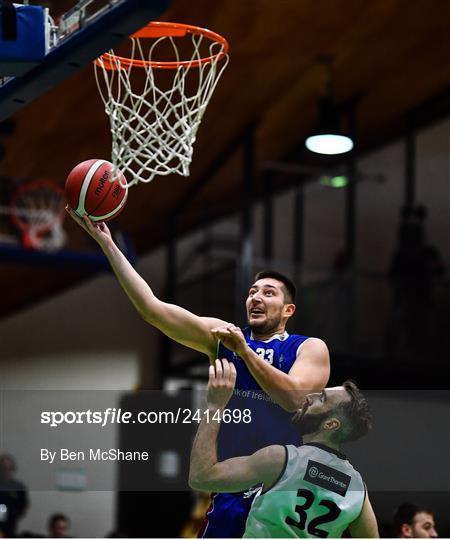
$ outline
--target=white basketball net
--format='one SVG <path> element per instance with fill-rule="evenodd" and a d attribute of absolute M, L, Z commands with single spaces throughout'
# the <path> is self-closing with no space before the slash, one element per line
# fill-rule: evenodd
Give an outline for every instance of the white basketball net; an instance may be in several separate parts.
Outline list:
<path fill-rule="evenodd" d="M 42 228 L 34 227 L 31 228 L 28 234 L 29 241 L 35 249 L 50 252 L 60 250 L 66 244 L 66 234 L 61 224 L 62 223 L 56 223 L 50 229 L 44 230 Z"/>
<path fill-rule="evenodd" d="M 60 249 L 64 246 L 66 239 L 66 235 L 62 226 L 65 215 L 65 201 L 62 191 L 56 189 L 46 182 L 41 183 L 37 182 L 36 185 L 30 185 L 30 188 L 21 191 L 19 196 L 15 199 L 14 207 L 8 207 L 10 214 L 14 214 L 16 223 L 18 223 L 24 237 L 24 242 L 29 247 L 45 251 L 52 251 Z"/>
<path fill-rule="evenodd" d="M 196 134 L 206 108 L 220 77 L 228 62 L 228 56 L 222 53 L 223 45 L 209 40 L 202 35 L 186 34 L 185 40 L 190 36 L 192 41 L 192 55 L 187 62 L 183 59 L 185 65 L 172 69 L 157 69 L 147 62 L 159 62 L 156 50 L 163 41 L 171 46 L 176 62 L 181 61 L 176 39 L 166 36 L 151 40 L 143 38 L 131 37 L 131 59 L 145 61 L 144 67 L 124 66 L 112 50 L 108 59 L 115 69 L 108 69 L 101 56 L 98 60 L 99 66 L 95 63 L 95 75 L 99 91 L 110 123 L 112 138 L 112 162 L 126 177 L 130 186 L 139 182 L 150 182 L 155 176 L 175 173 L 188 176 Z M 205 57 L 205 49 L 209 51 L 210 61 L 195 66 L 191 65 Z M 143 81 L 142 72 L 146 75 Z"/>

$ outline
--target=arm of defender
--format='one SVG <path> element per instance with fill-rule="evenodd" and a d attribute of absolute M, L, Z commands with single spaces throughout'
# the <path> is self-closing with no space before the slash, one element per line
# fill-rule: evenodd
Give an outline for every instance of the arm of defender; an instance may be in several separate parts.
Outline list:
<path fill-rule="evenodd" d="M 88 232 L 92 238 L 96 240 L 108 259 L 115 274 L 122 288 L 143 319 L 160 330 L 169 337 L 182 344 L 198 351 L 206 354 L 211 358 L 215 357 L 217 345 L 217 341 L 210 330 L 218 324 L 224 324 L 219 320 L 197 316 L 179 306 L 166 303 L 158 299 L 143 278 L 139 275 L 114 242 L 106 224 L 102 222 L 93 222 L 86 217 L 82 220 L 68 207 L 68 212 L 74 220 Z"/>
<path fill-rule="evenodd" d="M 353 538 L 379 538 L 379 533 L 376 518 L 368 497 L 367 494 L 360 514 L 356 520 L 351 523 L 349 527 L 350 533 Z"/>
<path fill-rule="evenodd" d="M 189 486 L 196 490 L 226 493 L 239 492 L 263 482 L 265 490 L 271 488 L 279 477 L 285 465 L 286 451 L 284 447 L 279 445 L 273 445 L 262 449 L 249 456 L 242 456 L 228 459 L 221 462 L 216 462 L 212 465 L 205 464 L 201 458 L 201 453 L 196 456 L 201 459 L 196 460 L 194 453 L 198 451 L 193 448 L 193 459 L 191 456 L 191 468 L 189 478 Z"/>

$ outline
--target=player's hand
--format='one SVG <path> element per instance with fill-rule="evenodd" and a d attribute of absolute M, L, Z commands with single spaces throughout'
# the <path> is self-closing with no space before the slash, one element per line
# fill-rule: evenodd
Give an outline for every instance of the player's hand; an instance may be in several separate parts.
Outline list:
<path fill-rule="evenodd" d="M 232 396 L 236 380 L 236 369 L 234 364 L 225 359 L 220 360 L 216 359 L 214 365 L 210 365 L 209 370 L 209 377 L 207 393 L 207 398 L 208 408 L 215 410 L 223 410 Z"/>
<path fill-rule="evenodd" d="M 238 355 L 242 357 L 246 350 L 248 345 L 247 344 L 244 336 L 240 328 L 230 323 L 225 325 L 214 328 L 211 331 L 214 336 L 223 343 L 224 346 Z"/>
<path fill-rule="evenodd" d="M 104 247 L 108 242 L 112 241 L 112 236 L 110 230 L 104 222 L 93 222 L 87 215 L 82 218 L 77 215 L 73 209 L 66 205 L 65 209 L 72 218 L 76 222 L 96 241 L 98 242 L 101 247 Z"/>

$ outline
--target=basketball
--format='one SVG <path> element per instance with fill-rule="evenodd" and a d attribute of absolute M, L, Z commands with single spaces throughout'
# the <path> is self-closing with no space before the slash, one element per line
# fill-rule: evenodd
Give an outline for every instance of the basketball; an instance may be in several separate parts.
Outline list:
<path fill-rule="evenodd" d="M 65 197 L 70 207 L 81 217 L 87 215 L 93 221 L 107 221 L 117 216 L 122 210 L 126 203 L 128 191 L 124 175 L 118 169 L 114 170 L 113 164 L 105 160 L 91 159 L 78 164 L 68 175 L 65 186 Z"/>

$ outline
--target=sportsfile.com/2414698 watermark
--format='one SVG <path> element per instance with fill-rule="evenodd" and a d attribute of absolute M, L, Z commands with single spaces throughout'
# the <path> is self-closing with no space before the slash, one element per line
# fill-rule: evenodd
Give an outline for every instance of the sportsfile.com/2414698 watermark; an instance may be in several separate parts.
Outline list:
<path fill-rule="evenodd" d="M 128 411 L 124 411 L 120 408 L 108 408 L 102 411 L 94 411 L 90 410 L 80 411 L 41 411 L 41 424 L 46 424 L 52 427 L 57 427 L 64 424 L 95 424 L 101 427 L 112 424 L 181 424 L 200 423 L 204 417 L 206 422 L 220 422 L 228 424 L 251 423 L 251 409 L 228 409 L 212 411 L 208 409 L 203 410 L 199 409 L 194 410 L 180 407 L 173 411 L 142 411 L 135 413 Z"/>

